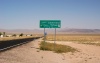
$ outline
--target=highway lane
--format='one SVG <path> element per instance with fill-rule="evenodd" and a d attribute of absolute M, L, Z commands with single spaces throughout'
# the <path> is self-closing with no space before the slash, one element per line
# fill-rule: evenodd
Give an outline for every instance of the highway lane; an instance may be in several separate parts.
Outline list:
<path fill-rule="evenodd" d="M 33 38 L 26 38 L 13 40 L 4 41 L 0 41 L 0 52 L 5 51 L 9 49 L 13 48 L 17 46 L 19 46 L 23 44 L 25 44 L 32 41 L 36 39 L 39 39 L 41 37 L 35 37 Z"/>

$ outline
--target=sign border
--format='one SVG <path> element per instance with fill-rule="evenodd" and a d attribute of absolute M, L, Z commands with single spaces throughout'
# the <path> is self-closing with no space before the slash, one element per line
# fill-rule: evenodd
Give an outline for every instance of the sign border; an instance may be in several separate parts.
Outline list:
<path fill-rule="evenodd" d="M 42 28 L 61 28 L 61 20 L 40 20 L 40 24 L 39 27 Z M 60 27 L 41 27 L 41 22 L 44 22 L 42 21 L 47 22 L 45 21 L 50 22 L 59 22 L 60 23 Z"/>

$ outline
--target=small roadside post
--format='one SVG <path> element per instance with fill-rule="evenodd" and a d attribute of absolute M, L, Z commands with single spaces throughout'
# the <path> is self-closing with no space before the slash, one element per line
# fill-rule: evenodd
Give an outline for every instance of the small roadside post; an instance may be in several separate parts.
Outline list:
<path fill-rule="evenodd" d="M 46 42 L 46 37 L 47 33 L 45 31 L 45 27 L 44 30 L 44 42 Z"/>
<path fill-rule="evenodd" d="M 61 28 L 61 20 L 40 20 L 40 28 L 44 28 L 44 43 L 46 39 L 46 33 L 45 35 L 46 31 L 45 33 L 45 28 L 55 28 L 55 33 L 54 37 L 55 35 L 54 42 L 54 49 L 55 49 L 56 37 L 56 28 Z"/>

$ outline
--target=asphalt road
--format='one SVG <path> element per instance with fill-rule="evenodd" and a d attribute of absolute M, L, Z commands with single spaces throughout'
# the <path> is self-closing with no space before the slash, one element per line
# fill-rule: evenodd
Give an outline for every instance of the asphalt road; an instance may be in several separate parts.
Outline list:
<path fill-rule="evenodd" d="M 35 38 L 28 38 L 20 39 L 12 40 L 4 41 L 0 41 L 0 52 L 5 51 L 9 49 L 13 48 L 17 46 L 19 46 L 23 44 L 27 43 L 36 39 L 40 38 L 41 37 L 37 37 Z"/>

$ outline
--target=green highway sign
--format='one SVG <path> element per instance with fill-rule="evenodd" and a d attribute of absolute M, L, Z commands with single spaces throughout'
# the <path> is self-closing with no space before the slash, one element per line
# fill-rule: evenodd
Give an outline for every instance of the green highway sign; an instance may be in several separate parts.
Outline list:
<path fill-rule="evenodd" d="M 40 28 L 61 28 L 61 21 L 59 20 L 40 20 Z"/>

